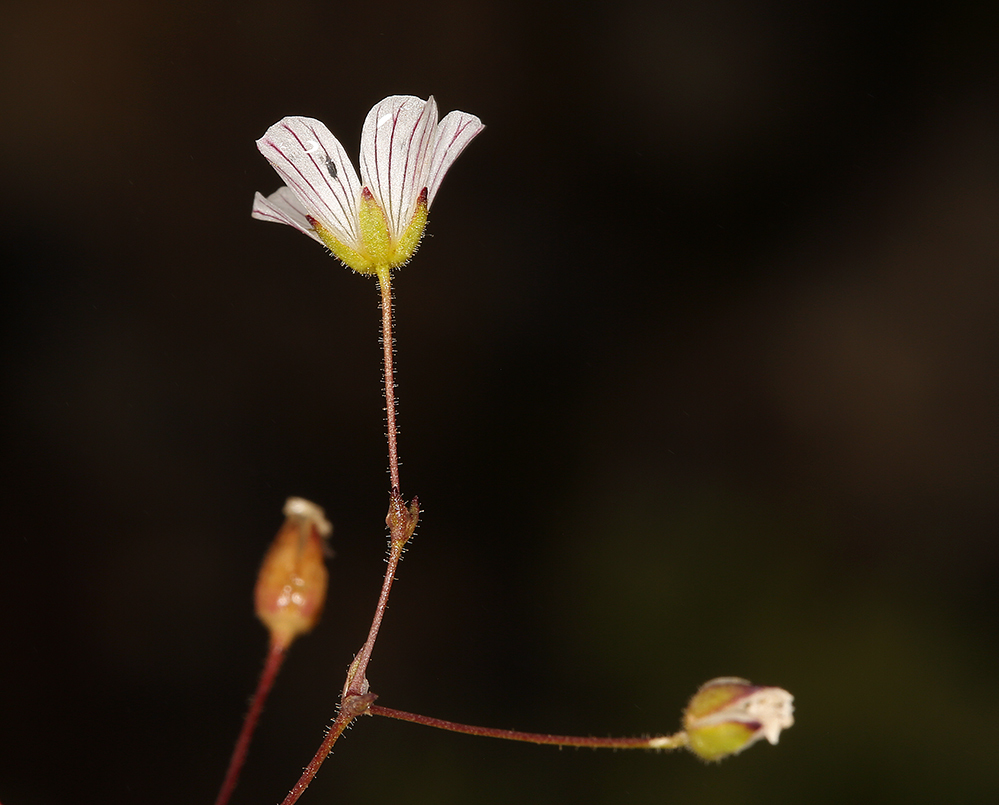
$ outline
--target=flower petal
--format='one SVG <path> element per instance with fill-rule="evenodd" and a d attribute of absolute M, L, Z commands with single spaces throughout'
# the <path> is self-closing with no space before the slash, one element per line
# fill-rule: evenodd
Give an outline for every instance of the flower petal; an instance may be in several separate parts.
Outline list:
<path fill-rule="evenodd" d="M 285 224 L 293 227 L 322 243 L 311 224 L 307 218 L 308 212 L 304 207 L 295 192 L 287 186 L 283 186 L 269 197 L 265 197 L 260 193 L 256 192 L 252 213 L 252 217 L 260 220 L 271 221 Z"/>
<path fill-rule="evenodd" d="M 303 117 L 287 117 L 269 128 L 263 137 L 257 141 L 258 148 L 301 201 L 301 206 L 346 245 L 355 247 L 360 243 L 357 222 L 357 206 L 361 188 L 356 172 L 341 144 L 319 120 Z"/>
<path fill-rule="evenodd" d="M 412 96 L 390 96 L 379 103 L 369 113 L 362 128 L 360 159 L 361 182 L 368 188 L 385 213 L 392 239 L 397 240 L 409 225 L 422 189 L 426 186 L 429 167 L 429 156 L 435 140 L 438 118 L 436 103 L 431 95 L 427 102 Z"/>
<path fill-rule="evenodd" d="M 446 115 L 437 128 L 437 138 L 431 159 L 427 182 L 428 194 L 428 209 L 431 205 L 447 171 L 471 140 L 485 128 L 478 117 L 459 111 L 452 111 Z"/>

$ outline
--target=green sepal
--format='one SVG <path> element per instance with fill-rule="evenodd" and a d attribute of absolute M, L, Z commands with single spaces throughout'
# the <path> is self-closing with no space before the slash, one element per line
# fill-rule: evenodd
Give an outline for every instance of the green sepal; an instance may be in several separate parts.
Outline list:
<path fill-rule="evenodd" d="M 427 194 L 428 189 L 424 188 L 418 199 L 413 218 L 396 245 L 391 265 L 394 267 L 403 265 L 414 255 L 418 248 L 422 239 L 428 219 Z"/>
<path fill-rule="evenodd" d="M 689 749 L 706 761 L 717 761 L 729 755 L 737 753 L 754 742 L 757 736 L 758 725 L 738 722 L 726 722 L 715 725 L 703 727 L 688 731 Z"/>
<path fill-rule="evenodd" d="M 360 231 L 360 239 L 372 266 L 386 265 L 393 266 L 392 258 L 394 250 L 390 238 L 388 224 L 385 214 L 377 202 L 369 189 L 365 187 L 362 192 L 358 210 L 358 215 Z"/>
<path fill-rule="evenodd" d="M 347 246 L 333 236 L 331 232 L 325 228 L 309 215 L 308 219 L 317 235 L 323 243 L 333 254 L 338 259 L 346 266 L 362 274 L 375 274 L 375 265 L 372 260 Z"/>

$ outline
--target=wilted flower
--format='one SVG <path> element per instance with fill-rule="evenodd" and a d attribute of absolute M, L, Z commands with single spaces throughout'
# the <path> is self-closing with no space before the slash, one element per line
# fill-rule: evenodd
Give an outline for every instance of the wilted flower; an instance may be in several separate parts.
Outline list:
<path fill-rule="evenodd" d="M 684 715 L 684 723 L 690 749 L 705 760 L 713 761 L 739 752 L 764 737 L 772 744 L 777 744 L 781 730 L 793 725 L 793 696 L 781 688 L 755 686 L 742 678 L 728 677 L 714 679 L 704 684 L 690 701 Z"/>
<path fill-rule="evenodd" d="M 322 122 L 307 117 L 287 117 L 269 128 L 256 145 L 287 184 L 267 198 L 256 193 L 252 217 L 288 224 L 327 246 L 344 264 L 363 274 L 385 272 L 408 261 L 419 245 L 430 209 L 446 172 L 470 141 L 484 128 L 477 116 L 454 110 L 438 123 L 437 107 L 432 95 L 427 102 L 412 96 L 391 96 L 378 103 L 368 114 L 362 130 L 360 153 L 360 180 L 343 147 Z"/>
<path fill-rule="evenodd" d="M 256 613 L 271 633 L 271 642 L 286 649 L 296 637 L 311 630 L 318 620 L 324 604 L 327 587 L 328 575 L 324 562 L 325 540 L 333 530 L 321 507 L 302 498 L 290 497 L 283 508 L 286 519 L 264 559 L 255 588 Z"/>

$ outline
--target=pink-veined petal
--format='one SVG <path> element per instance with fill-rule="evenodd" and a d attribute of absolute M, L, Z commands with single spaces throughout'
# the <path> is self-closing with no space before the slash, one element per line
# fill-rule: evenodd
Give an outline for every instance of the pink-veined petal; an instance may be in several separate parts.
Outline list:
<path fill-rule="evenodd" d="M 260 220 L 277 222 L 291 226 L 322 243 L 307 218 L 308 212 L 304 207 L 295 192 L 287 186 L 283 186 L 270 196 L 265 198 L 259 191 L 255 195 L 252 213 L 252 217 Z"/>
<path fill-rule="evenodd" d="M 302 207 L 336 237 L 347 245 L 356 248 L 359 243 L 358 208 L 361 186 L 354 168 L 341 144 L 319 120 L 303 117 L 287 117 L 269 128 L 257 144 L 260 151 L 299 198 Z"/>
<path fill-rule="evenodd" d="M 445 116 L 438 126 L 434 150 L 431 157 L 428 177 L 426 183 L 428 190 L 428 209 L 432 204 L 437 192 L 449 168 L 473 138 L 483 130 L 484 126 L 478 117 L 461 111 L 452 111 Z"/>
<path fill-rule="evenodd" d="M 385 213 L 392 238 L 397 240 L 407 228 L 414 214 L 417 201 L 422 190 L 426 186 L 429 167 L 429 155 L 434 143 L 438 119 L 436 104 L 432 96 L 426 102 L 413 96 L 391 96 L 380 102 L 369 112 L 362 130 L 360 158 L 361 182 L 368 188 Z"/>

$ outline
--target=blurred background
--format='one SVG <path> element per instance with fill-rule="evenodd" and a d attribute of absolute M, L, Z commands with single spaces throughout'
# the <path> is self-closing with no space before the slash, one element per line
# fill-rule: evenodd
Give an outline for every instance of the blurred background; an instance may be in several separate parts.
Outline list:
<path fill-rule="evenodd" d="M 386 495 L 376 289 L 292 229 L 250 220 L 252 195 L 281 183 L 253 144 L 268 126 L 289 113 L 322 118 L 354 156 L 366 111 L 386 94 L 435 95 L 442 111 L 467 110 L 488 124 L 447 176 L 418 259 L 395 275 L 403 491 L 425 507 L 368 674 L 381 704 L 460 721 L 527 730 L 604 735 L 673 732 L 688 696 L 712 676 L 739 675 L 795 693 L 798 722 L 780 741 L 710 767 L 685 754 L 599 753 L 506 744 L 371 718 L 350 731 L 303 800 L 307 803 L 995 803 L 998 793 L 999 560 L 999 166 L 995 5 L 704 0 L 567 4 L 489 0 L 469 3 L 11 1 L 0 29 L 3 312 L 3 504 L 0 800 L 6 805 L 212 802 L 265 655 L 266 635 L 251 613 L 254 577 L 289 494 L 315 499 L 334 521 L 332 587 L 321 626 L 294 647 L 263 718 L 234 805 L 280 802 L 316 748 L 334 711 L 346 667 L 366 634 L 383 569 Z"/>

